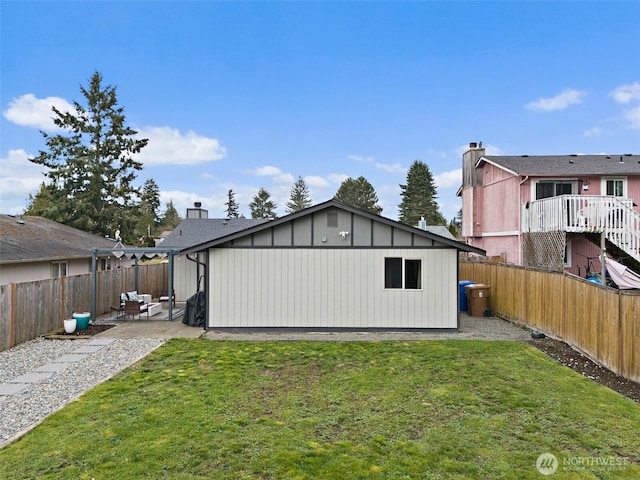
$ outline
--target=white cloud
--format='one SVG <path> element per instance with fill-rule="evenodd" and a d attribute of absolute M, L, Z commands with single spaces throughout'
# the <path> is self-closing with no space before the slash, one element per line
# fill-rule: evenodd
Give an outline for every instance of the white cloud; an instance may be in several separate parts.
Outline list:
<path fill-rule="evenodd" d="M 352 154 L 348 154 L 350 155 L 347 155 L 347 158 L 353 161 L 367 163 L 373 162 L 373 157 L 369 156 L 364 156 Z"/>
<path fill-rule="evenodd" d="M 441 174 L 434 175 L 434 179 L 436 186 L 440 189 L 453 188 L 457 188 L 461 185 L 462 181 L 462 169 L 455 169 L 450 171 L 439 173 Z"/>
<path fill-rule="evenodd" d="M 327 188 L 332 185 L 326 178 L 319 176 L 305 176 L 304 179 L 305 183 L 311 188 L 315 188 L 322 189 Z"/>
<path fill-rule="evenodd" d="M 582 98 L 588 93 L 586 91 L 568 88 L 554 97 L 548 98 L 544 98 L 531 102 L 526 105 L 527 109 L 540 112 L 548 111 L 563 110 L 574 104 L 578 104 L 582 102 Z"/>
<path fill-rule="evenodd" d="M 277 167 L 271 166 L 261 166 L 263 167 L 258 167 L 252 170 L 246 171 L 251 175 L 263 177 L 271 177 L 273 182 L 279 185 L 290 185 L 292 186 L 295 181 L 292 174 L 283 172 L 282 170 Z"/>
<path fill-rule="evenodd" d="M 626 104 L 634 100 L 640 100 L 640 83 L 636 82 L 628 85 L 623 85 L 618 87 L 609 94 L 612 96 L 616 102 L 622 104 Z"/>
<path fill-rule="evenodd" d="M 636 108 L 629 109 L 624 112 L 624 117 L 629 123 L 629 128 L 640 129 L 640 106 L 634 107 Z"/>
<path fill-rule="evenodd" d="M 390 164 L 385 164 L 376 162 L 375 164 L 377 169 L 378 168 L 386 171 L 389 173 L 404 173 L 408 170 L 407 169 L 398 163 Z"/>
<path fill-rule="evenodd" d="M 256 176 L 275 176 L 282 175 L 283 171 L 278 168 L 273 166 L 265 166 L 261 167 L 258 167 L 250 172 Z"/>
<path fill-rule="evenodd" d="M 217 139 L 199 135 L 192 131 L 182 133 L 177 129 L 166 126 L 162 127 L 144 127 L 139 129 L 137 138 L 149 138 L 147 145 L 135 159 L 147 165 L 173 164 L 178 165 L 192 165 L 223 159 L 226 155 L 226 149 L 222 147 Z"/>
<path fill-rule="evenodd" d="M 603 130 L 599 127 L 593 127 L 584 131 L 583 134 L 586 137 L 597 137 L 601 135 L 602 131 Z"/>
<path fill-rule="evenodd" d="M 350 177 L 349 176 L 344 174 L 329 174 L 326 178 L 330 183 L 335 185 L 339 185 L 345 180 Z"/>
<path fill-rule="evenodd" d="M 74 106 L 61 97 L 47 97 L 43 99 L 38 99 L 34 94 L 26 94 L 16 98 L 9 103 L 9 108 L 3 114 L 6 119 L 11 122 L 19 125 L 37 128 L 47 131 L 52 131 L 61 130 L 54 123 L 52 118 L 54 114 L 51 107 L 55 106 L 60 112 L 75 112 Z"/>
<path fill-rule="evenodd" d="M 30 194 L 35 195 L 39 189 L 41 183 L 47 179 L 43 174 L 47 171 L 46 167 L 32 163 L 27 160 L 33 156 L 22 149 L 9 150 L 7 157 L 0 158 L 0 189 L 1 203 L 0 212 L 7 214 L 15 214 L 22 213 L 26 207 L 26 200 Z"/>

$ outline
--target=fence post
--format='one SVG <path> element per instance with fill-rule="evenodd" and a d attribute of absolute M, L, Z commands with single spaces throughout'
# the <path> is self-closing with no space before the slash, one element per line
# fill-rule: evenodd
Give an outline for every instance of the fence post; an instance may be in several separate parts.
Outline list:
<path fill-rule="evenodd" d="M 15 292 L 16 288 L 15 283 L 11 283 L 11 292 L 10 311 L 11 309 L 10 316 L 10 333 L 9 344 L 10 348 L 15 346 L 15 312 L 16 308 L 15 297 Z"/>

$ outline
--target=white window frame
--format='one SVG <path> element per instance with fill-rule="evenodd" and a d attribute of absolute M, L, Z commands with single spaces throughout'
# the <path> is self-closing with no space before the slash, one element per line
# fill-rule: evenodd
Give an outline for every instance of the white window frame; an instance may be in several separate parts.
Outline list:
<path fill-rule="evenodd" d="M 68 262 L 66 261 L 55 261 L 57 262 L 52 262 L 51 267 L 51 278 L 55 278 L 66 277 L 68 273 Z M 64 270 L 65 271 L 61 272 L 61 267 L 63 267 L 64 265 Z M 55 268 L 56 272 L 53 272 Z"/>
<path fill-rule="evenodd" d="M 627 177 L 602 177 L 601 192 L 602 196 L 607 196 L 607 182 L 614 182 L 618 181 L 622 183 L 622 195 L 615 197 L 622 198 L 627 198 Z"/>

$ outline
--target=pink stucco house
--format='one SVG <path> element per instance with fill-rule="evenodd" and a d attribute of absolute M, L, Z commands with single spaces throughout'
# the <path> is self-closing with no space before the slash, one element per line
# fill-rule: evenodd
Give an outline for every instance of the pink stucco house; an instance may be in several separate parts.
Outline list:
<path fill-rule="evenodd" d="M 462 199 L 462 235 L 466 243 L 486 251 L 488 256 L 502 255 L 509 263 L 566 272 L 586 277 L 588 267 L 591 272 L 603 273 L 602 255 L 605 254 L 640 273 L 640 155 L 626 154 L 607 155 L 487 156 L 481 144 L 472 143 L 463 155 L 463 182 L 458 192 Z"/>

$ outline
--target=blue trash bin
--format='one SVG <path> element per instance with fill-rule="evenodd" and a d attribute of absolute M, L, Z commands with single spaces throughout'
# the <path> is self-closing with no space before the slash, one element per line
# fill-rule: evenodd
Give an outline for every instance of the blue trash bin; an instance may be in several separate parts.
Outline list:
<path fill-rule="evenodd" d="M 465 290 L 465 286 L 475 284 L 476 282 L 465 280 L 459 282 L 459 311 L 468 311 L 468 303 L 467 296 Z"/>

